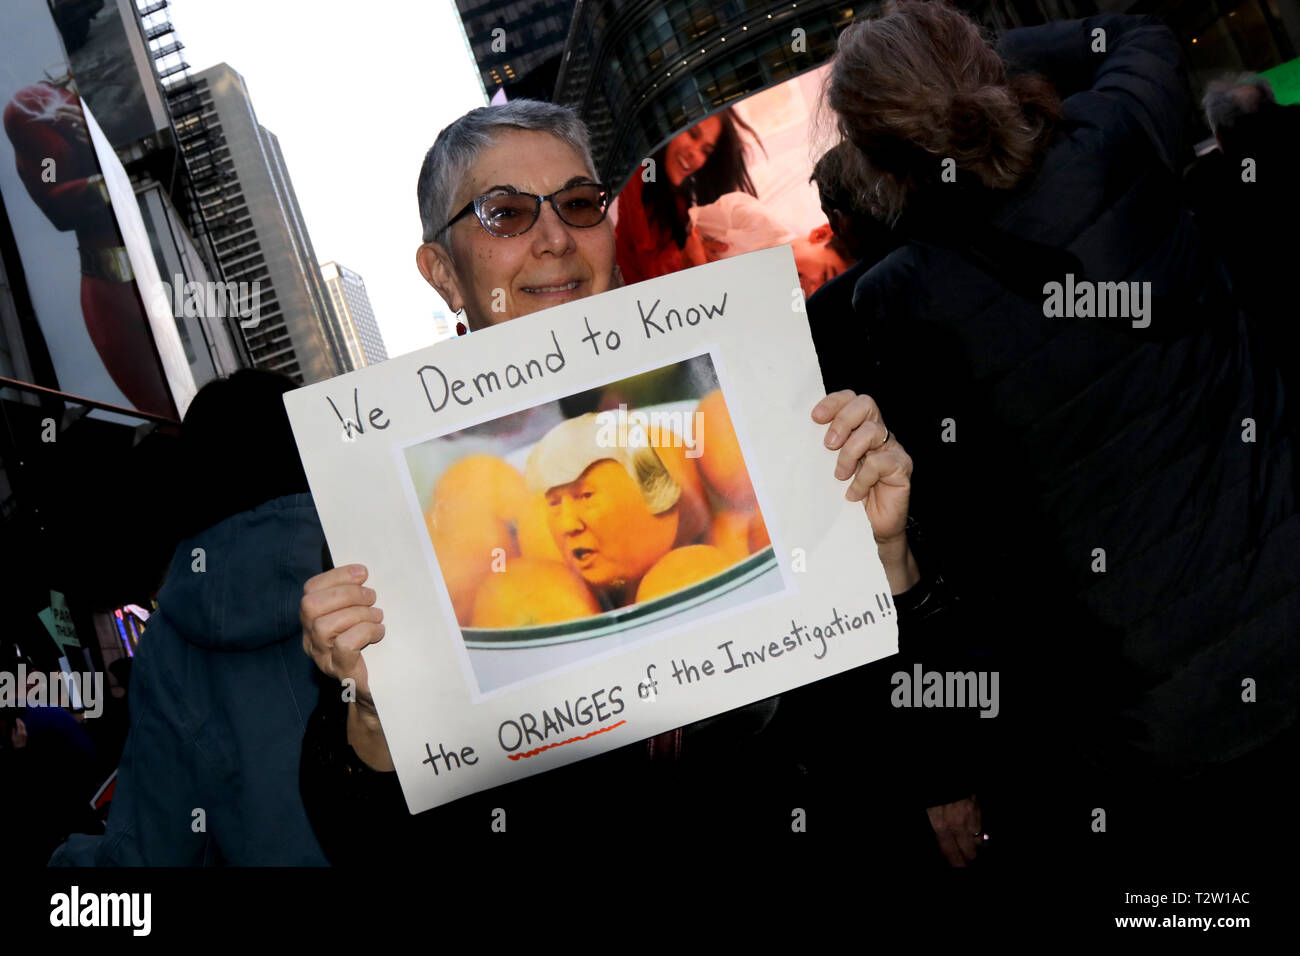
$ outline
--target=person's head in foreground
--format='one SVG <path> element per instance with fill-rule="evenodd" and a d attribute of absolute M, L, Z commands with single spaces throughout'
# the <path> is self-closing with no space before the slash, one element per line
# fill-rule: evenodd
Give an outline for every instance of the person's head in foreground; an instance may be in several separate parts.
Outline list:
<path fill-rule="evenodd" d="M 566 564 L 616 605 L 629 602 L 642 576 L 673 547 L 679 519 L 675 506 L 682 491 L 652 447 L 602 446 L 597 415 L 588 413 L 558 424 L 532 449 L 524 472 L 530 491 L 545 493 L 549 527 Z"/>
<path fill-rule="evenodd" d="M 1225 153 L 1240 152 L 1239 148 L 1252 139 L 1260 117 L 1270 115 L 1278 105 L 1271 83 L 1267 78 L 1253 74 L 1242 74 L 1210 81 L 1202 100 L 1207 122 L 1221 150 Z"/>
<path fill-rule="evenodd" d="M 191 402 L 183 419 L 179 444 L 181 484 L 186 490 L 176 529 L 185 538 L 228 518 L 283 496 L 310 492 L 282 396 L 297 386 L 284 374 L 250 367 L 204 384 Z"/>
<path fill-rule="evenodd" d="M 903 2 L 893 5 L 885 16 L 852 24 L 840 35 L 827 93 L 827 103 L 837 115 L 841 135 L 858 149 L 878 177 L 870 195 L 871 214 L 892 224 L 914 194 L 941 179 L 944 158 L 955 159 L 958 180 L 989 189 L 1013 189 L 1034 169 L 1060 113 L 1060 99 L 1051 84 L 1038 75 L 1010 75 L 1003 60 L 966 15 L 941 3 Z"/>
<path fill-rule="evenodd" d="M 817 186 L 821 208 L 835 238 L 828 244 L 844 259 L 851 262 L 875 255 L 878 249 L 892 242 L 891 229 L 871 216 L 865 198 L 870 189 L 867 169 L 853 143 L 841 141 L 821 156 L 814 166 L 810 179 Z"/>
<path fill-rule="evenodd" d="M 615 236 L 606 215 L 609 193 L 596 179 L 585 124 L 568 108 L 538 101 L 520 100 L 472 110 L 442 130 L 425 157 L 416 188 L 424 236 L 416 256 L 418 269 L 454 311 L 463 310 L 470 330 L 478 329 L 611 289 L 616 285 Z"/>

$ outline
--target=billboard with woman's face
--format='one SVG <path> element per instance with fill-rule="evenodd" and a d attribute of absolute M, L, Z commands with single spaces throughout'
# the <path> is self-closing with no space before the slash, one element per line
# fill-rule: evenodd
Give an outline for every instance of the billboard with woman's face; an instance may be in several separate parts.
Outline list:
<path fill-rule="evenodd" d="M 811 177 L 823 138 L 814 126 L 827 67 L 822 67 L 745 99 L 692 125 L 645 160 L 622 189 L 614 210 L 620 271 L 627 282 L 641 281 L 711 261 L 784 244 L 792 245 L 805 297 L 855 263 L 847 248 L 835 237 Z"/>

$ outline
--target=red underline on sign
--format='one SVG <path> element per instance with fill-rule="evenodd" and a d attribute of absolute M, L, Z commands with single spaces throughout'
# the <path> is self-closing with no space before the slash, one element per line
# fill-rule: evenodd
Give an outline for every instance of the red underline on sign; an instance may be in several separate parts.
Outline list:
<path fill-rule="evenodd" d="M 626 723 L 626 719 L 613 725 L 595 730 L 582 736 L 570 738 L 564 741 L 548 744 L 533 750 L 517 754 L 508 754 L 509 759 L 514 760 L 531 757 L 550 749 L 590 738 L 598 734 L 610 731 Z"/>

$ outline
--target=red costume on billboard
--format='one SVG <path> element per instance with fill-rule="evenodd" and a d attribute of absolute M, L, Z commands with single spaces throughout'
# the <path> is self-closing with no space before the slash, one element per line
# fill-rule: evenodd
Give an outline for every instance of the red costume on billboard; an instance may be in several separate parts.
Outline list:
<path fill-rule="evenodd" d="M 6 106 L 3 116 L 4 127 L 14 147 L 17 171 L 30 195 L 58 231 L 76 231 L 81 264 L 81 305 L 87 332 L 113 382 L 136 409 L 175 418 L 176 409 L 161 368 L 151 332 L 93 147 L 79 138 L 76 126 L 57 110 L 72 106 L 80 117 L 81 103 L 76 93 L 47 81 L 21 89 Z M 47 160 L 54 160 L 53 176 L 46 172 Z M 76 391 L 73 383 L 59 383 L 66 389 Z M 60 316 L 45 316 L 46 321 L 62 321 Z"/>
<path fill-rule="evenodd" d="M 639 170 L 619 195 L 617 203 L 618 217 L 615 229 L 617 263 L 624 279 L 629 284 L 677 272 L 687 266 L 682 249 L 678 248 L 667 225 L 650 221 L 650 214 L 642 200 L 643 182 Z M 677 196 L 679 215 L 684 222 L 688 220 L 688 205 L 683 197 Z"/>

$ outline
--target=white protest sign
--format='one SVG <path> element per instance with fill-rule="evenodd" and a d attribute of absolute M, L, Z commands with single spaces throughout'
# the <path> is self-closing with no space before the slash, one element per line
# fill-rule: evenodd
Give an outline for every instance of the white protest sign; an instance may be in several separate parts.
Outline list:
<path fill-rule="evenodd" d="M 777 247 L 574 301 L 289 393 L 285 401 L 335 564 L 364 563 L 384 614 L 386 638 L 365 651 L 370 686 L 409 808 L 415 813 L 515 779 L 584 759 L 897 653 L 896 616 L 863 505 L 849 502 L 810 410 L 825 395 L 805 315 L 790 306 L 800 287 L 789 247 Z"/>

